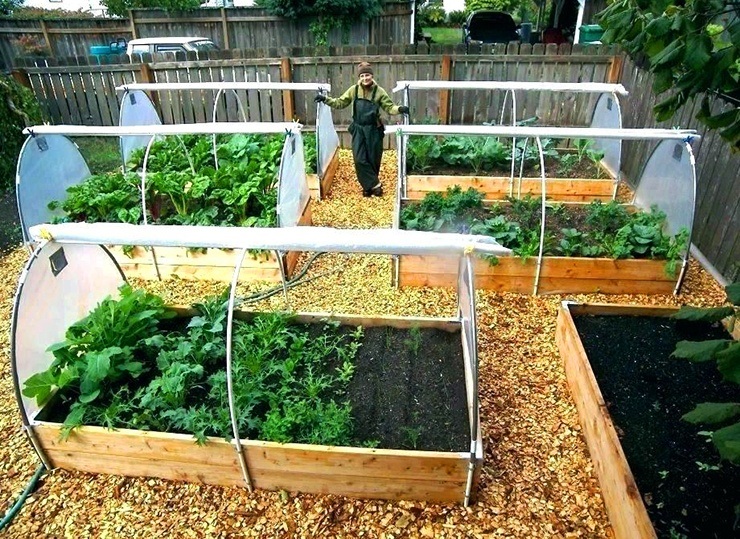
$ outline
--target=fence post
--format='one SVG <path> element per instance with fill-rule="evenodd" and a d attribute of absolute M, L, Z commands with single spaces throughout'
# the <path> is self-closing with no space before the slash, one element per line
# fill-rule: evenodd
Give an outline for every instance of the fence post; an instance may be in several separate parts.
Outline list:
<path fill-rule="evenodd" d="M 139 78 L 138 82 L 145 83 L 154 83 L 156 82 L 153 69 L 149 63 L 144 62 L 140 65 Z M 162 118 L 162 114 L 159 95 L 159 92 L 154 91 L 148 93 L 154 107 Z"/>
<path fill-rule="evenodd" d="M 294 117 L 294 96 L 292 90 L 283 90 L 282 94 L 284 114 L 284 120 L 288 122 L 292 121 Z M 281 60 L 281 65 L 280 69 L 281 73 L 281 82 L 292 82 L 292 72 L 290 59 L 284 56 Z"/>
<path fill-rule="evenodd" d="M 33 89 L 27 71 L 24 69 L 15 69 L 11 71 L 11 75 L 16 82 L 21 85 L 29 89 Z"/>
<path fill-rule="evenodd" d="M 440 91 L 439 104 L 440 102 L 439 111 L 439 119 L 441 124 L 445 124 L 449 123 L 450 109 L 450 89 L 444 89 Z M 442 58 L 440 79 L 444 81 L 450 81 L 452 71 L 451 67 L 452 61 L 450 55 L 443 55 Z"/>
<path fill-rule="evenodd" d="M 610 64 L 607 76 L 607 83 L 617 83 L 621 82 L 621 79 L 623 67 L 623 62 L 624 60 L 622 54 L 615 54 L 612 58 Z"/>
<path fill-rule="evenodd" d="M 134 10 L 130 9 L 129 8 L 128 13 L 129 17 L 130 29 L 132 35 L 132 39 L 137 39 L 136 25 L 134 13 Z"/>
<path fill-rule="evenodd" d="M 226 10 L 223 6 L 220 10 L 221 12 L 222 31 L 223 37 L 223 49 L 230 49 L 228 26 L 226 14 Z"/>
<path fill-rule="evenodd" d="M 50 54 L 52 58 L 55 58 L 56 56 L 54 52 L 54 47 L 50 39 L 48 30 L 45 19 L 40 19 L 40 27 L 42 32 Z"/>

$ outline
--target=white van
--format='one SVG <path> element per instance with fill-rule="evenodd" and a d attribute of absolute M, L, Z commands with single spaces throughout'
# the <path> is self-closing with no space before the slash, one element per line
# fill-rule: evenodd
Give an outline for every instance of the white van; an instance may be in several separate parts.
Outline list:
<path fill-rule="evenodd" d="M 186 52 L 193 51 L 205 52 L 220 49 L 212 40 L 202 37 L 161 37 L 159 38 L 141 38 L 128 41 L 127 46 L 127 52 L 128 56 L 145 54 Z"/>

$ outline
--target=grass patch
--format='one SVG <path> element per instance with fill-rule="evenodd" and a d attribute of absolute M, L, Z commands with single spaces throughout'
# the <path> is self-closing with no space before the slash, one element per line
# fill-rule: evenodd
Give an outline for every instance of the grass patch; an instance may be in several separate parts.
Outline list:
<path fill-rule="evenodd" d="M 118 137 L 77 137 L 75 141 L 92 174 L 101 174 L 114 171 L 119 170 L 122 165 L 122 161 Z"/>
<path fill-rule="evenodd" d="M 457 44 L 462 43 L 462 28 L 432 27 L 424 27 L 422 31 L 426 34 L 430 34 L 433 43 L 444 44 Z"/>

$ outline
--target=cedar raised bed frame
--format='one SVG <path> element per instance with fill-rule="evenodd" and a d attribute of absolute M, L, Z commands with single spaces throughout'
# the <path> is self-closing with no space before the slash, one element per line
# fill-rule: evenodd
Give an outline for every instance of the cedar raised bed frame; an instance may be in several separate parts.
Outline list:
<path fill-rule="evenodd" d="M 307 174 L 307 182 L 312 198 L 317 199 L 322 199 L 326 197 L 330 191 L 338 165 L 338 154 L 339 148 L 336 148 L 322 178 L 320 180 L 318 174 Z"/>
<path fill-rule="evenodd" d="M 155 267 L 151 250 L 136 246 L 128 256 L 119 245 L 107 247 L 126 276 L 153 280 L 158 278 L 157 267 L 162 278 L 174 277 L 190 280 L 207 280 L 228 281 L 232 279 L 235 267 L 240 255 L 239 251 L 231 250 L 208 249 L 204 252 L 175 247 L 158 247 L 154 249 L 157 263 Z M 246 255 L 239 276 L 240 281 L 262 281 L 277 282 L 281 281 L 280 267 L 274 251 Z M 298 262 L 300 252 L 291 251 L 283 254 L 283 262 L 287 276 L 292 275 Z M 298 225 L 310 226 L 312 222 L 311 203 L 310 198 L 304 209 Z"/>
<path fill-rule="evenodd" d="M 678 279 L 678 269 L 675 276 L 668 276 L 665 271 L 666 260 L 650 260 L 567 257 L 543 257 L 537 290 L 537 294 L 574 293 L 640 294 L 672 294 Z M 487 260 L 474 259 L 474 267 L 476 287 L 481 289 L 528 294 L 533 293 L 537 269 L 537 258 L 533 257 L 526 260 L 516 257 L 499 257 L 497 266 L 491 265 Z M 454 287 L 457 273 L 458 259 L 453 257 L 435 256 L 401 255 L 398 259 L 398 286 L 426 287 Z"/>
<path fill-rule="evenodd" d="M 536 197 L 541 196 L 541 177 L 526 177 L 519 181 L 518 176 L 511 182 L 510 177 L 437 175 L 420 175 L 415 174 L 406 176 L 406 200 L 421 200 L 430 192 L 445 192 L 448 188 L 459 185 L 463 191 L 473 188 L 483 193 L 484 200 L 504 200 L 510 193 L 511 188 L 514 195 L 520 192 L 522 196 L 530 195 Z M 608 171 L 601 164 L 605 179 L 555 178 L 546 178 L 546 200 L 561 202 L 590 202 L 596 200 L 607 202 L 613 199 L 616 187 L 616 182 Z"/>
<path fill-rule="evenodd" d="M 656 534 L 634 479 L 603 397 L 574 323 L 572 315 L 617 315 L 668 316 L 678 311 L 677 307 L 647 307 L 624 305 L 586 304 L 575 304 L 563 302 L 559 309 L 556 330 L 556 340 L 564 365 L 568 384 L 577 408 L 580 422 L 601 488 L 608 516 L 617 539 L 654 539 Z"/>
<path fill-rule="evenodd" d="M 543 260 L 537 287 L 537 294 L 572 293 L 640 294 L 673 294 L 678 279 L 678 270 L 674 277 L 666 274 L 664 260 L 647 260 L 545 256 Z M 495 267 L 484 260 L 474 260 L 474 268 L 477 288 L 504 292 L 533 293 L 537 272 L 536 256 L 525 261 L 517 257 L 501 257 Z M 510 179 L 478 176 L 424 176 L 414 175 L 407 178 L 407 198 L 400 202 L 420 200 L 429 192 L 445 192 L 448 187 L 459 185 L 464 191 L 473 188 L 483 193 L 485 201 L 503 200 L 509 193 Z M 457 278 L 457 259 L 451 257 L 403 255 L 398 257 L 397 284 L 402 287 L 453 287 Z M 547 179 L 547 201 L 578 204 L 596 200 L 611 201 L 616 182 L 612 179 Z M 521 184 L 521 195 L 541 196 L 541 178 L 523 178 Z M 517 190 L 518 178 L 513 188 Z"/>
<path fill-rule="evenodd" d="M 471 500 L 475 495 L 483 457 L 480 429 L 477 435 L 477 452 L 472 461 L 470 452 L 449 452 L 324 446 L 290 443 L 284 444 L 251 440 L 241 440 L 242 447 L 253 486 L 260 489 L 294 491 L 396 500 L 421 500 L 440 503 L 463 502 L 471 463 L 474 467 L 471 491 Z M 115 430 L 87 426 L 73 432 L 66 441 L 60 440 L 61 424 L 34 420 L 30 427 L 30 437 L 47 458 L 50 466 L 87 472 L 151 477 L 225 486 L 245 486 L 235 445 L 218 438 L 209 438 L 205 446 L 196 445 L 191 435 L 140 431 L 123 429 Z M 460 332 L 460 322 L 452 319 L 335 316 L 323 313 L 297 315 L 298 322 L 314 322 L 331 318 L 349 325 L 409 327 L 433 327 L 455 332 Z M 473 377 L 465 362 L 465 381 L 469 395 Z"/>

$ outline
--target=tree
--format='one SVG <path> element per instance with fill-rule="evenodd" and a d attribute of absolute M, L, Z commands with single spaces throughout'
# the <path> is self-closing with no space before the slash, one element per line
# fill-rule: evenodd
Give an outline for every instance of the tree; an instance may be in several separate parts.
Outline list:
<path fill-rule="evenodd" d="M 23 4 L 24 0 L 0 0 L 0 15 L 9 15 L 15 8 L 19 7 Z"/>
<path fill-rule="evenodd" d="M 712 129 L 719 129 L 720 136 L 729 142 L 734 152 L 740 150 L 740 29 L 740 2 L 736 0 L 695 0 L 691 2 L 680 0 L 616 0 L 597 16 L 600 24 L 606 29 L 601 41 L 620 44 L 639 63 L 643 58 L 654 75 L 653 91 L 663 99 L 653 109 L 658 121 L 668 120 L 691 98 L 702 96 L 701 106 L 696 118 Z M 712 115 L 711 104 L 715 98 L 729 104 L 729 110 Z"/>
<path fill-rule="evenodd" d="M 465 10 L 469 13 L 474 11 L 483 10 L 504 11 L 502 12 L 513 13 L 519 9 L 521 5 L 528 3 L 521 0 L 465 0 Z"/>
<path fill-rule="evenodd" d="M 314 19 L 310 26 L 310 30 L 314 35 L 317 45 L 328 45 L 328 32 L 334 28 L 341 28 L 345 33 L 354 21 L 369 19 L 380 14 L 382 10 L 382 0 L 258 0 L 255 4 L 268 10 L 271 14 L 291 19 L 297 19 L 309 17 Z"/>
<path fill-rule="evenodd" d="M 189 10 L 198 9 L 201 3 L 200 0 L 101 0 L 101 4 L 105 7 L 110 15 L 121 16 L 126 16 L 129 9 L 147 8 L 151 8 L 167 10 Z"/>

